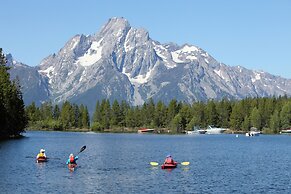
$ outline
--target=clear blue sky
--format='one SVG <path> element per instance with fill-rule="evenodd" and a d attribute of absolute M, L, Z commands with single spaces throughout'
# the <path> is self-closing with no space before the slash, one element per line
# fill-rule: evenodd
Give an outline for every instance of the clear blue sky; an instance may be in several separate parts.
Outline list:
<path fill-rule="evenodd" d="M 52 0 L 48 1 L 34 0 L 23 1 L 19 0 L 2 0 L 1 5 L 0 16 L 1 20 L 0 37 L 0 45 L 6 53 L 11 53 L 17 60 L 35 67 L 44 57 L 56 52 L 73 36 L 77 34 L 94 34 L 112 17 L 125 17 L 130 23 L 132 27 L 138 28 L 142 27 L 148 30 L 151 38 L 162 43 L 173 42 L 180 44 L 189 43 L 197 46 L 205 50 L 219 61 L 231 66 L 240 65 L 249 69 L 260 70 L 291 79 L 291 0 L 285 0 L 175 0 L 146 0 L 142 1 L 126 0 L 108 0 L 104 1 L 92 0 Z"/>

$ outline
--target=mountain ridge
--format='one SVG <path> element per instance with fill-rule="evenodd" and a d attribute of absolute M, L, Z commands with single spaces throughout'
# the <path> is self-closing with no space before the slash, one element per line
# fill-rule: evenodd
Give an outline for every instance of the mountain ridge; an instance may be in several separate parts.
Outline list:
<path fill-rule="evenodd" d="M 55 103 L 60 103 L 66 100 L 85 104 L 93 109 L 97 100 L 105 99 L 114 100 L 125 100 L 134 105 L 141 105 L 152 97 L 156 101 L 161 100 L 167 103 L 173 98 L 190 103 L 194 101 L 205 101 L 209 99 L 219 100 L 223 98 L 236 99 L 241 99 L 246 97 L 291 95 L 291 79 L 285 79 L 265 72 L 249 70 L 240 66 L 228 66 L 215 60 L 212 56 L 202 49 L 196 46 L 188 44 L 178 45 L 174 43 L 167 43 L 163 44 L 150 38 L 148 31 L 142 28 L 136 29 L 130 26 L 129 22 L 123 18 L 111 18 L 97 33 L 87 36 L 80 34 L 73 37 L 56 53 L 50 55 L 42 60 L 40 64 L 32 69 L 38 72 L 39 76 L 35 76 L 43 96 L 36 98 L 39 102 L 49 100 Z M 18 72 L 12 68 L 10 72 Z M 29 77 L 24 76 L 23 81 Z"/>

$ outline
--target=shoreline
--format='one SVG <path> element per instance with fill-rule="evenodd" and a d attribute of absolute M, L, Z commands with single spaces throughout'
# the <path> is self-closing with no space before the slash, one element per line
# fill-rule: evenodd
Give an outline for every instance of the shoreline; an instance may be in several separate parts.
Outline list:
<path fill-rule="evenodd" d="M 135 133 L 140 134 L 147 134 L 166 135 L 188 135 L 184 132 L 185 133 L 173 133 L 169 132 L 169 133 L 162 130 L 158 130 L 154 132 L 150 133 L 138 133 L 138 130 L 132 129 L 125 129 L 121 130 L 109 129 L 102 131 L 94 131 L 90 129 L 72 129 L 62 130 L 44 129 L 39 129 L 27 128 L 24 133 L 27 131 L 37 131 L 56 132 L 75 132 L 94 133 L 108 133 L 131 134 Z M 242 131 L 238 131 L 228 130 L 225 132 L 220 134 L 229 135 L 244 135 L 248 132 Z M 267 133 L 261 132 L 261 135 L 288 135 L 288 133 Z M 20 137 L 8 138 L 9 139 L 16 139 L 24 137 L 22 136 L 24 135 L 20 135 Z"/>

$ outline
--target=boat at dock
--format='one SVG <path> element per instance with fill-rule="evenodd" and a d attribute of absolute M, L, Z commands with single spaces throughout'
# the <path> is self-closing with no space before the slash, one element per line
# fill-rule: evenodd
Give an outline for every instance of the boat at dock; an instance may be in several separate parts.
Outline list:
<path fill-rule="evenodd" d="M 291 127 L 289 128 L 283 129 L 279 132 L 282 134 L 282 133 L 286 133 L 291 134 Z"/>
<path fill-rule="evenodd" d="M 247 132 L 246 135 L 246 136 L 250 136 L 248 137 L 253 136 L 260 136 L 258 135 L 262 132 L 256 131 L 249 131 L 251 132 Z"/>
<path fill-rule="evenodd" d="M 143 129 L 139 129 L 138 132 L 139 133 L 143 133 L 141 134 L 146 133 L 152 133 L 156 130 L 155 129 L 141 128 Z"/>
<path fill-rule="evenodd" d="M 191 131 L 186 131 L 186 134 L 190 135 L 201 134 L 205 134 L 206 132 L 206 130 L 202 129 L 199 128 L 201 127 L 196 126 L 192 128 L 194 129 Z"/>
<path fill-rule="evenodd" d="M 228 129 L 224 128 L 221 128 L 213 127 L 209 125 L 207 129 L 206 130 L 206 134 L 220 134 L 226 131 Z"/>

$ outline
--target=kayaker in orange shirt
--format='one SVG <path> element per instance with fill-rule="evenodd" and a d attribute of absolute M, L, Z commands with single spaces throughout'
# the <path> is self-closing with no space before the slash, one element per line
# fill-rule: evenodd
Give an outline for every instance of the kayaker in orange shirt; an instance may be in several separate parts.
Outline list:
<path fill-rule="evenodd" d="M 74 156 L 73 154 L 70 154 L 69 158 L 66 163 L 67 164 L 76 164 L 76 160 L 78 160 L 78 156 Z"/>
<path fill-rule="evenodd" d="M 164 164 L 174 164 L 174 161 L 171 155 L 167 155 L 166 160 L 165 158 Z"/>

